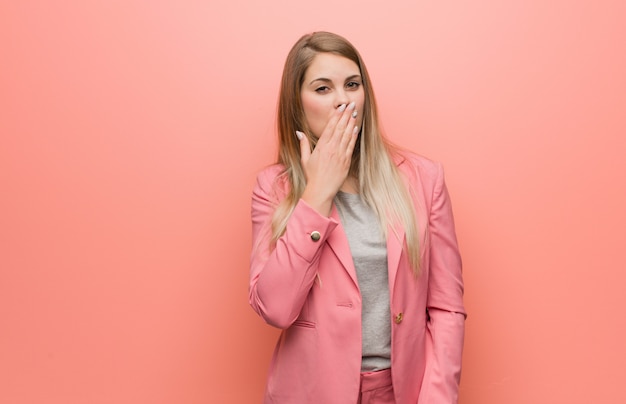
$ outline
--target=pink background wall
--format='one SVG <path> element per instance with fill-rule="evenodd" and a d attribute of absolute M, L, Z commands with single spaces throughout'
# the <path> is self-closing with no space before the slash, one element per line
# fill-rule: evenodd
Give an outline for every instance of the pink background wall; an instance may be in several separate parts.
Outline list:
<path fill-rule="evenodd" d="M 248 252 L 250 247 L 249 198 L 256 171 L 272 161 L 276 146 L 273 127 L 279 77 L 288 48 L 303 33 L 324 28 L 345 35 L 361 50 L 373 77 L 386 130 L 394 141 L 444 163 L 456 213 L 459 241 L 464 255 L 468 320 L 461 398 L 462 404 L 625 403 L 626 349 L 626 261 L 624 252 L 626 219 L 626 3 L 622 1 L 390 1 L 310 1 L 68 1 L 2 1 L 0 13 L 0 403 L 259 403 L 268 363 L 277 332 L 262 323 L 247 305 Z"/>

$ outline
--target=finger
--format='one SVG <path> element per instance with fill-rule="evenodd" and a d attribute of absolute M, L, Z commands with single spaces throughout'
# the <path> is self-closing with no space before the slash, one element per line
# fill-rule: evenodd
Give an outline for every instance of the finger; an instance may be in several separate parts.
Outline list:
<path fill-rule="evenodd" d="M 332 112 L 328 122 L 318 140 L 323 140 L 328 142 L 335 137 L 334 136 L 335 132 L 338 124 L 341 118 L 345 115 L 345 111 L 347 108 L 347 104 L 343 104 L 337 108 Z"/>
<path fill-rule="evenodd" d="M 343 112 L 337 124 L 336 128 L 336 133 L 341 136 L 340 141 L 341 141 L 347 130 L 350 125 L 350 121 L 354 119 L 352 117 L 355 111 L 355 106 L 356 106 L 355 102 L 351 102 Z M 351 127 L 350 130 L 351 132 Z"/>
<path fill-rule="evenodd" d="M 359 128 L 355 125 L 351 133 L 349 142 L 348 143 L 346 152 L 347 156 L 351 158 L 357 141 L 358 139 Z"/>
<path fill-rule="evenodd" d="M 296 131 L 296 135 L 300 142 L 301 160 L 304 164 L 310 158 L 311 152 L 310 144 L 309 143 L 308 138 L 304 133 L 300 131 Z"/>
<path fill-rule="evenodd" d="M 358 112 L 356 109 L 352 109 L 352 111 L 350 112 L 347 124 L 344 130 L 341 135 L 340 148 L 343 147 L 341 150 L 343 150 L 347 147 L 349 142 L 351 141 L 354 134 L 354 131 L 356 127 Z M 358 128 L 357 131 L 358 134 Z"/>

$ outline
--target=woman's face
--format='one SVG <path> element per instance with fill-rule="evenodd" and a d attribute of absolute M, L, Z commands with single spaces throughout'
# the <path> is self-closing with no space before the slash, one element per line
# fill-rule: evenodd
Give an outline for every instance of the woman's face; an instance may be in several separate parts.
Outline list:
<path fill-rule="evenodd" d="M 345 57 L 331 53 L 318 53 L 306 71 L 301 89 L 301 99 L 306 121 L 315 138 L 319 138 L 334 110 L 344 104 L 355 102 L 357 114 L 357 126 L 361 128 L 365 95 L 359 68 L 356 63 Z"/>

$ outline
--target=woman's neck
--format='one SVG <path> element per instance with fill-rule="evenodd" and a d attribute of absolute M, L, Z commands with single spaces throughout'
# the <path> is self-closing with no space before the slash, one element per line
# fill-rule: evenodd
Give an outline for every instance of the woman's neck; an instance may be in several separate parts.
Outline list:
<path fill-rule="evenodd" d="M 340 188 L 340 192 L 341 191 L 345 193 L 358 194 L 359 192 L 358 185 L 358 181 L 355 177 L 349 176 L 348 176 Z"/>

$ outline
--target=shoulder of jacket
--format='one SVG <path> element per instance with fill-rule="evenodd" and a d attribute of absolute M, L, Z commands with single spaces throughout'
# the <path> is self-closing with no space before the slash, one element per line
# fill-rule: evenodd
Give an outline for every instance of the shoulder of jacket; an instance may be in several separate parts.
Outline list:
<path fill-rule="evenodd" d="M 280 164 L 275 163 L 271 165 L 267 166 L 260 170 L 257 174 L 257 179 L 260 181 L 274 181 L 278 176 L 284 172 L 284 167 Z"/>
<path fill-rule="evenodd" d="M 425 175 L 431 177 L 435 177 L 439 176 L 442 169 L 442 164 L 423 156 L 410 151 L 403 150 L 396 153 L 394 159 L 400 170 L 415 172 L 421 176 Z"/>
<path fill-rule="evenodd" d="M 287 183 L 284 174 L 285 170 L 283 165 L 279 164 L 272 164 L 260 170 L 257 174 L 256 188 L 263 190 L 266 194 L 274 193 L 279 190 L 284 190 Z"/>

